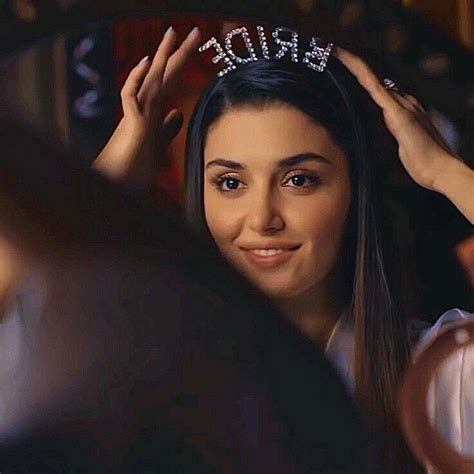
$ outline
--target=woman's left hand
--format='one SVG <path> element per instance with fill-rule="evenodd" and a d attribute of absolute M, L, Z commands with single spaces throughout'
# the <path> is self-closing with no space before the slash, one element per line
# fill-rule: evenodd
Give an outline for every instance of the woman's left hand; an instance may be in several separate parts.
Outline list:
<path fill-rule="evenodd" d="M 449 148 L 432 123 L 428 115 L 420 103 L 412 96 L 398 92 L 392 89 L 387 90 L 367 64 L 359 57 L 337 46 L 334 54 L 353 74 L 361 85 L 365 88 L 372 98 L 382 109 L 386 126 L 398 142 L 399 158 L 407 171 L 414 181 L 423 187 L 435 191 L 440 191 L 438 184 L 444 173 L 453 160 L 460 160 Z"/>

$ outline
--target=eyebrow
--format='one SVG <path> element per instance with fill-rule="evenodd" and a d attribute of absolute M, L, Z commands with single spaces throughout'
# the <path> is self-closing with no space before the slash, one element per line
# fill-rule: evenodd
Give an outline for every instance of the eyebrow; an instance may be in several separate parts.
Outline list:
<path fill-rule="evenodd" d="M 277 164 L 278 168 L 283 168 L 293 166 L 301 163 L 305 161 L 313 161 L 322 162 L 328 164 L 332 164 L 332 162 L 327 158 L 321 155 L 311 152 L 306 153 L 302 153 L 285 158 L 278 161 Z M 220 158 L 218 158 L 211 161 L 206 165 L 206 169 L 216 166 L 222 166 L 236 170 L 241 170 L 245 169 L 245 166 L 238 162 Z"/>

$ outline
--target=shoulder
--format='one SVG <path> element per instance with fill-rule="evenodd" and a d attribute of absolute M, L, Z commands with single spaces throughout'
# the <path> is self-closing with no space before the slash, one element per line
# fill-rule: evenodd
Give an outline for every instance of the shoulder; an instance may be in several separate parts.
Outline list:
<path fill-rule="evenodd" d="M 414 348 L 416 351 L 421 350 L 429 344 L 442 332 L 464 321 L 469 320 L 474 321 L 474 313 L 469 312 L 458 308 L 453 308 L 444 312 L 436 321 L 433 325 L 419 321 L 418 320 L 411 323 L 411 331 L 412 335 L 416 341 Z"/>
<path fill-rule="evenodd" d="M 445 440 L 461 454 L 474 456 L 474 391 L 471 386 L 474 378 L 474 345 L 468 345 L 458 350 L 444 361 L 437 372 L 430 385 L 427 401 L 428 405 L 428 410 L 431 420 Z M 424 328 L 419 334 L 418 340 L 413 349 L 414 356 L 427 347 L 444 331 L 454 327 L 458 324 L 470 320 L 474 322 L 474 314 L 458 308 L 453 308 L 442 314 L 437 320 L 434 325 Z"/>

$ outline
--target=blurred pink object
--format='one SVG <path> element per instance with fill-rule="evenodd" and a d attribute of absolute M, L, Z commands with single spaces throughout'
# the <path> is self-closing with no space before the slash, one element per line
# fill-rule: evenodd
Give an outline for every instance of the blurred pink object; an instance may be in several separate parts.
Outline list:
<path fill-rule="evenodd" d="M 474 234 L 468 238 L 460 243 L 455 247 L 455 251 L 458 259 L 467 273 L 470 284 L 473 289 L 474 287 Z"/>

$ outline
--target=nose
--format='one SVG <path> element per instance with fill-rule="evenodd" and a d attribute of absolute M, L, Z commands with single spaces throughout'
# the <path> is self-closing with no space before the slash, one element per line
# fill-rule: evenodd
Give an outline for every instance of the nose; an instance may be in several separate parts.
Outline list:
<path fill-rule="evenodd" d="M 284 222 L 279 204 L 277 200 L 270 190 L 263 190 L 257 195 L 252 196 L 249 203 L 248 216 L 248 224 L 251 229 L 257 233 L 265 233 L 278 231 L 284 227 Z"/>

